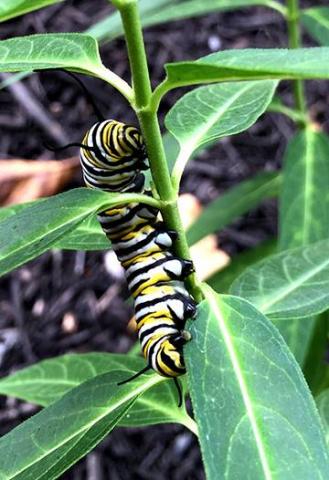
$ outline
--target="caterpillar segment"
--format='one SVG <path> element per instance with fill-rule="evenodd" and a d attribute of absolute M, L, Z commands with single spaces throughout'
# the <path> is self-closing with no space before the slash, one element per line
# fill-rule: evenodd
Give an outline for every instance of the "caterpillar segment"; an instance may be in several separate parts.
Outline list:
<path fill-rule="evenodd" d="M 133 203 L 104 210 L 97 216 L 103 230 L 112 242 L 112 246 L 125 270 L 129 290 L 134 299 L 135 312 L 139 339 L 143 354 L 149 365 L 141 373 L 151 368 L 162 376 L 175 378 L 185 373 L 183 354 L 183 345 L 191 338 L 184 328 L 186 320 L 194 316 L 196 308 L 195 302 L 184 285 L 184 280 L 194 269 L 191 261 L 178 258 L 173 252 L 173 244 L 177 237 L 177 232 L 168 230 L 163 222 L 158 220 L 158 210 L 145 204 Z M 95 124 L 86 134 L 81 144 L 80 157 L 84 179 L 87 186 L 110 192 L 125 192 L 144 193 L 144 170 L 148 168 L 147 163 L 146 151 L 140 131 L 134 127 L 112 120 L 106 120 Z"/>
<path fill-rule="evenodd" d="M 137 323 L 141 322 L 151 314 L 155 316 L 161 312 L 165 318 L 168 316 L 174 320 L 175 324 L 184 329 L 185 319 L 193 317 L 195 313 L 195 304 L 186 290 L 183 282 L 177 282 L 179 281 L 168 284 L 164 284 L 145 288 L 141 294 L 135 300 L 135 315 Z"/>

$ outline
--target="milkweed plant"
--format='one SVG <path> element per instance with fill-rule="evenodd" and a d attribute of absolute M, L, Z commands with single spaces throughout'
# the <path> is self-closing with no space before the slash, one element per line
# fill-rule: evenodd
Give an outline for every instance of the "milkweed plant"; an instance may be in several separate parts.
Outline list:
<path fill-rule="evenodd" d="M 119 382 L 145 368 L 145 360 L 134 353 L 121 354 L 103 353 L 71 354 L 43 361 L 0 379 L 0 393 L 27 401 L 44 408 L 0 439 L 0 479 L 55 479 L 90 451 L 117 426 L 133 427 L 175 422 L 183 425 L 198 437 L 207 480 L 257 479 L 308 480 L 329 478 L 328 440 L 329 436 L 329 370 L 326 358 L 328 331 L 329 283 L 329 138 L 311 118 L 304 93 L 304 80 L 329 80 L 329 29 L 324 20 L 329 14 L 328 6 L 301 10 L 298 0 L 238 0 L 186 1 L 111 0 L 117 11 L 85 33 L 39 34 L 0 41 L 0 71 L 29 74 L 35 70 L 60 69 L 96 77 L 117 90 L 135 113 L 146 145 L 151 177 L 152 196 L 141 193 L 111 193 L 82 187 L 30 203 L 0 209 L 0 269 L 2 276 L 52 248 L 104 249 L 110 246 L 96 219 L 97 212 L 135 202 L 148 204 L 160 210 L 167 229 L 176 231 L 175 253 L 179 258 L 190 259 L 189 247 L 208 234 L 219 230 L 269 197 L 279 197 L 279 237 L 235 256 L 229 266 L 214 275 L 207 284 L 198 282 L 196 271 L 187 278 L 186 286 L 198 305 L 196 316 L 185 324 L 192 339 L 183 347 L 187 374 L 181 377 L 185 396 L 190 396 L 193 414 L 188 412 L 184 403 L 179 407 L 174 381 L 150 371 L 118 387 Z M 266 110 L 286 115 L 295 123 L 295 133 L 289 141 L 280 172 L 264 172 L 232 188 L 206 207 L 199 218 L 186 233 L 183 228 L 177 205 L 181 178 L 188 161 L 199 152 L 223 138 L 247 130 Z M 164 65 L 164 80 L 152 90 L 141 27 L 216 11 L 231 10 L 258 4 L 276 11 L 287 21 L 288 48 L 223 50 L 195 60 L 171 63 Z M 125 35 L 131 74 L 131 84 L 103 65 L 98 44 L 120 35 Z M 1 3 L 0 20 L 5 20 L 54 3 L 59 0 L 6 0 Z M 161 131 L 157 116 L 163 97 L 172 90 L 185 86 L 195 87 L 179 99 L 167 113 Z M 290 80 L 295 104 L 289 107 L 275 92 L 281 80 Z M 300 36 L 301 23 L 323 47 L 302 48 Z"/>

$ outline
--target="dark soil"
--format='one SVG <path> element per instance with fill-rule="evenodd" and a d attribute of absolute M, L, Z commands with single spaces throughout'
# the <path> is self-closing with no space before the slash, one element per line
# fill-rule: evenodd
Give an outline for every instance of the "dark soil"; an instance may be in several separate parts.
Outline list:
<path fill-rule="evenodd" d="M 126 302 L 127 292 L 123 278 L 114 274 L 106 265 L 104 252 L 66 252 L 52 251 L 5 277 L 0 284 L 0 368 L 3 375 L 38 361 L 65 353 L 99 351 L 126 352 L 136 339 L 127 330 L 127 322 L 133 312 Z M 49 115 L 46 123 L 15 99 L 10 89 L 0 91 L 1 110 L 0 115 L 0 158 L 44 159 L 53 157 L 43 146 L 43 141 L 63 143 L 69 139 L 78 141 L 95 120 L 92 109 L 73 80 L 60 72 L 45 72 L 31 76 L 22 82 L 36 103 Z M 175 424 L 142 429 L 117 429 L 92 453 L 61 478 L 74 480 L 131 479 L 203 479 L 204 475 L 197 441 L 187 430 Z M 286 29 L 280 15 L 262 8 L 252 8 L 177 22 L 146 30 L 145 36 L 153 80 L 156 84 L 163 76 L 162 65 L 166 62 L 197 58 L 218 49 L 254 47 L 286 46 Z M 275 170 L 280 167 L 286 144 L 294 131 L 293 123 L 281 115 L 267 114 L 247 132 L 227 139 L 188 165 L 182 189 L 196 194 L 204 204 L 232 186 L 262 170 Z M 66 2 L 1 25 L 1 39 L 40 32 L 82 31 L 106 15 L 110 11 L 107 0 L 67 0 Z M 253 246 L 276 233 L 277 217 L 276 202 L 268 201 L 221 232 L 219 244 L 231 254 Z M 84 82 L 94 92 L 95 100 L 109 117 L 131 122 L 137 121 L 122 98 L 111 88 L 94 79 L 88 78 Z M 22 402 L 0 397 L 0 434 L 5 433 L 37 411 L 35 407 Z M 327 100 L 329 93 L 326 82 L 309 82 L 307 86 L 308 99 L 314 118 L 328 127 Z M 129 80 L 124 42 L 120 39 L 102 47 L 101 51 L 104 62 L 120 75 Z M 174 91 L 165 98 L 160 115 L 166 112 L 182 92 Z M 280 85 L 280 91 L 288 103 L 292 104 L 290 84 Z M 77 326 L 71 334 L 64 329 L 68 319 Z M 82 185 L 81 177 L 72 180 L 71 188 Z M 310 38 L 305 35 L 305 44 L 312 45 Z M 310 6 L 315 3 L 310 1 L 303 4 Z M 328 3 L 323 0 L 316 5 Z"/>

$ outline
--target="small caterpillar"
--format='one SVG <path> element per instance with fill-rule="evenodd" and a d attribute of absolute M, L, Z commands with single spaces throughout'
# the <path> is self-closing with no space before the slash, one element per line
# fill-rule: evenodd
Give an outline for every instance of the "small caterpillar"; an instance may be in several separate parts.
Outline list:
<path fill-rule="evenodd" d="M 186 372 L 182 351 L 182 347 L 190 337 L 184 330 L 186 319 L 194 316 L 196 307 L 193 299 L 185 288 L 184 280 L 193 270 L 192 262 L 175 257 L 172 248 L 178 233 L 166 229 L 165 224 L 157 219 L 158 210 L 145 204 L 134 203 L 105 210 L 98 215 L 99 222 L 112 243 L 113 248 L 125 270 L 129 289 L 134 301 L 138 334 L 144 356 L 148 363 L 147 367 L 132 378 L 151 368 L 161 375 L 167 377 L 176 377 Z M 105 120 L 95 124 L 85 135 L 80 150 L 80 157 L 85 183 L 89 187 L 111 192 L 131 192 L 140 193 L 144 192 L 144 175 L 142 171 L 148 168 L 147 163 L 146 151 L 141 134 L 137 128 L 114 120 Z"/>

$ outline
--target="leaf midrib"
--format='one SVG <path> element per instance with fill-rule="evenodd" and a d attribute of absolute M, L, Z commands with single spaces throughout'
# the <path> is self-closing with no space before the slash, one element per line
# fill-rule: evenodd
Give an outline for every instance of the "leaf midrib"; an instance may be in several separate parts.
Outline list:
<path fill-rule="evenodd" d="M 315 162 L 314 153 L 313 132 L 306 129 L 305 134 L 306 145 L 305 146 L 305 184 L 303 208 L 303 216 L 302 241 L 302 245 L 306 245 L 311 242 L 309 240 L 310 232 L 310 228 L 312 228 L 312 210 L 313 206 L 312 197 L 312 193 L 315 189 L 312 189 L 312 181 L 314 170 L 314 160 Z"/>
<path fill-rule="evenodd" d="M 190 140 L 180 142 L 178 138 L 176 137 L 180 144 L 181 150 L 185 149 L 191 153 L 197 148 L 203 144 L 199 143 L 207 133 L 211 129 L 215 123 L 217 123 L 226 112 L 231 105 L 242 95 L 248 90 L 255 87 L 254 81 L 252 86 L 250 83 L 233 95 L 224 103 L 220 109 L 216 110 L 214 114 L 210 116 L 208 121 L 201 124 L 201 128 L 193 132 L 192 141 Z"/>
<path fill-rule="evenodd" d="M 237 352 L 235 351 L 235 347 L 231 339 L 231 336 L 221 312 L 216 299 L 213 295 L 210 288 L 206 287 L 204 290 L 206 297 L 218 321 L 218 326 L 223 338 L 234 371 L 239 385 L 242 399 L 245 406 L 247 416 L 249 420 L 254 436 L 255 441 L 265 480 L 272 480 L 272 476 L 268 458 L 267 457 L 262 440 L 262 436 L 258 426 L 256 415 L 254 411 L 248 388 L 244 379 Z"/>

